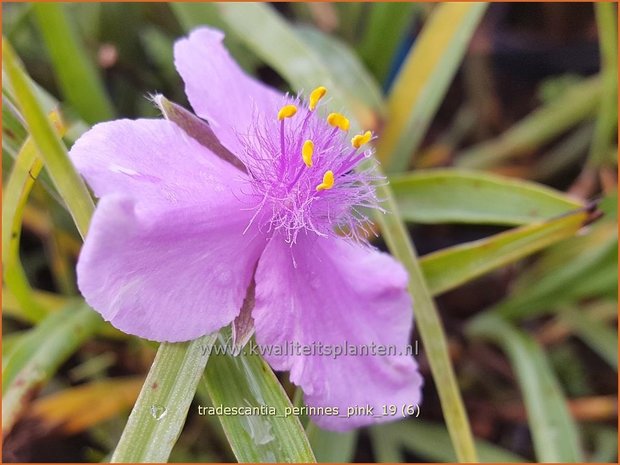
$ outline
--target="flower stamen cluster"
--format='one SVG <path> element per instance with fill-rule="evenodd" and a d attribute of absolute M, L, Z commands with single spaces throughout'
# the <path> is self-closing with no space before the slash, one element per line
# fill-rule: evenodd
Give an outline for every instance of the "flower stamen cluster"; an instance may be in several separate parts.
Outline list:
<path fill-rule="evenodd" d="M 320 102 L 327 93 L 327 89 L 322 86 L 313 90 L 309 95 L 307 107 L 299 97 L 292 102 L 288 96 L 286 103 L 280 107 L 274 120 L 256 118 L 252 134 L 239 135 L 246 153 L 241 156 L 251 177 L 251 194 L 257 198 L 255 215 L 251 219 L 269 232 L 284 231 L 287 243 L 295 243 L 299 231 L 312 232 L 320 236 L 326 236 L 343 233 L 356 239 L 369 219 L 360 211 L 364 208 L 379 208 L 372 183 L 379 179 L 371 169 L 356 171 L 357 166 L 372 155 L 372 150 L 366 147 L 373 137 L 371 130 L 355 135 L 347 141 L 350 127 L 349 119 L 339 113 L 331 113 L 324 119 L 317 112 Z M 275 133 L 279 135 L 276 141 L 271 135 Z"/>

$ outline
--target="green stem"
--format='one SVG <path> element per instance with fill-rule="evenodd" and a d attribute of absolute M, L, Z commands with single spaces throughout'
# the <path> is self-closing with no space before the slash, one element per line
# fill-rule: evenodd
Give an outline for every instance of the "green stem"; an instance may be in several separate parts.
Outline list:
<path fill-rule="evenodd" d="M 423 275 L 416 251 L 398 212 L 397 206 L 390 187 L 386 185 L 378 185 L 377 190 L 378 197 L 384 199 L 383 207 L 390 213 L 375 215 L 390 251 L 402 262 L 409 274 L 409 289 L 414 301 L 416 319 L 438 393 L 447 426 L 459 461 L 466 462 L 477 462 L 477 455 L 471 430 L 450 359 L 444 329 L 435 304 Z"/>

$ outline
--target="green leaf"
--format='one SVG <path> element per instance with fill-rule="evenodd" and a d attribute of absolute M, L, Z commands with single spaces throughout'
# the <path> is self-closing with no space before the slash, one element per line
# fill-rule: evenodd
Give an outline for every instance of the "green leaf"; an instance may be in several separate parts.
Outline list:
<path fill-rule="evenodd" d="M 407 33 L 416 12 L 422 9 L 420 5 L 410 2 L 394 3 L 390 2 L 382 3 L 367 3 L 369 9 L 366 18 L 367 24 L 358 48 L 360 56 L 380 82 L 384 82 L 387 78 L 400 44 L 407 39 Z"/>
<path fill-rule="evenodd" d="M 590 463 L 613 463 L 617 462 L 618 450 L 618 429 L 602 425 L 596 427 L 595 434 L 595 442 L 596 444 L 594 453 L 589 458 Z"/>
<path fill-rule="evenodd" d="M 35 320 L 43 317 L 47 312 L 36 300 L 20 261 L 19 250 L 23 212 L 31 190 L 37 177 L 41 170 L 42 164 L 31 139 L 27 138 L 15 161 L 8 180 L 3 191 L 2 226 L 2 241 L 3 277 L 7 288 L 13 294 L 26 318 Z"/>
<path fill-rule="evenodd" d="M 400 446 L 399 439 L 389 432 L 387 428 L 380 426 L 370 428 L 370 435 L 374 457 L 377 463 L 405 463 L 406 461 L 403 451 Z"/>
<path fill-rule="evenodd" d="M 107 96 L 100 76 L 79 40 L 66 11 L 66 5 L 59 3 L 35 3 L 33 7 L 46 46 L 50 54 L 54 71 L 63 94 L 72 107 L 76 109 L 82 118 L 89 123 L 112 119 L 114 115 L 113 108 Z"/>
<path fill-rule="evenodd" d="M 351 94 L 338 77 L 333 75 L 330 67 L 324 59 L 314 48 L 310 46 L 289 26 L 285 20 L 268 5 L 257 3 L 219 3 L 218 7 L 222 14 L 222 18 L 235 33 L 254 53 L 271 66 L 296 90 L 303 90 L 306 94 L 321 85 L 329 89 L 330 106 L 339 110 L 345 108 L 353 112 L 361 127 L 372 127 L 375 123 L 375 115 L 372 109 L 357 99 L 351 100 Z"/>
<path fill-rule="evenodd" d="M 589 215 L 585 210 L 580 210 L 567 215 L 541 223 L 537 223 L 517 228 L 480 240 L 467 243 L 444 249 L 424 256 L 421 261 L 424 273 L 431 291 L 435 295 L 445 292 L 501 266 L 508 264 L 575 234 L 588 220 Z"/>
<path fill-rule="evenodd" d="M 539 261 L 532 266 L 516 280 L 510 296 L 494 307 L 494 311 L 509 319 L 530 317 L 552 310 L 558 306 L 575 303 L 584 298 L 592 298 L 607 294 L 617 295 L 617 261 L 618 247 L 615 222 L 600 222 L 593 226 L 588 235 L 574 237 L 546 251 Z"/>
<path fill-rule="evenodd" d="M 569 413 L 567 402 L 545 354 L 539 345 L 525 333 L 513 327 L 501 318 L 495 315 L 485 314 L 471 322 L 467 329 L 468 336 L 487 339 L 501 346 L 507 354 L 516 373 L 525 404 L 537 459 L 541 462 L 582 462 L 583 458 L 576 423 Z"/>
<path fill-rule="evenodd" d="M 87 230 L 94 208 L 94 204 L 84 183 L 75 170 L 69 158 L 66 148 L 54 130 L 38 100 L 26 74 L 21 67 L 17 57 L 7 41 L 3 37 L 3 64 L 10 81 L 22 113 L 34 142 L 45 163 L 55 185 L 67 206 L 82 237 L 86 235 Z"/>
<path fill-rule="evenodd" d="M 472 171 L 449 169 L 418 171 L 390 177 L 390 183 L 403 219 L 418 223 L 463 223 L 513 225 L 523 225 L 554 217 L 582 207 L 583 204 L 559 192 L 539 184 L 501 176 Z"/>
<path fill-rule="evenodd" d="M 600 75 L 575 84 L 559 98 L 539 108 L 511 127 L 497 138 L 479 144 L 467 149 L 459 154 L 455 160 L 458 167 L 485 169 L 498 165 L 508 159 L 526 154 L 539 147 L 578 123 L 593 115 L 601 99 L 602 83 Z"/>
<path fill-rule="evenodd" d="M 7 88 L 3 85 L 2 90 L 2 142 L 3 154 L 6 152 L 10 157 L 15 158 L 23 144 L 28 134 L 25 128 L 20 114 L 13 99 L 9 93 Z M 3 72 L 3 84 L 7 81 Z M 3 157 L 3 164 L 5 159 L 9 157 Z"/>
<path fill-rule="evenodd" d="M 279 381 L 264 360 L 257 355 L 241 353 L 237 356 L 214 354 L 207 368 L 204 379 L 214 407 L 241 408 L 266 406 L 275 408 L 276 414 L 252 415 L 221 415 L 219 418 L 238 462 L 316 462 L 312 450 L 297 416 L 290 413 L 292 406 Z M 220 335 L 221 349 L 225 348 L 228 343 L 224 335 Z"/>
<path fill-rule="evenodd" d="M 583 312 L 575 308 L 569 307 L 561 310 L 559 313 L 560 319 L 570 326 L 575 334 L 581 339 L 594 351 L 617 371 L 618 369 L 618 338 L 617 331 L 604 322 L 596 319 L 587 312 Z"/>
<path fill-rule="evenodd" d="M 217 338 L 217 334 L 210 334 L 189 342 L 179 343 L 162 343 L 147 376 L 137 401 L 134 406 L 119 442 L 112 457 L 111 462 L 166 462 L 175 444 L 184 424 L 199 381 L 208 360 L 211 347 Z"/>
<path fill-rule="evenodd" d="M 314 423 L 310 422 L 306 430 L 307 436 L 315 456 L 317 463 L 351 463 L 354 457 L 358 436 L 358 430 L 354 430 L 342 433 L 324 430 L 319 427 Z"/>
<path fill-rule="evenodd" d="M 83 303 L 74 303 L 63 310 L 55 313 L 46 318 L 42 323 L 21 338 L 19 342 L 14 348 L 3 369 L 2 375 L 3 397 L 2 422 L 3 433 L 7 434 L 15 423 L 23 410 L 32 394 L 42 387 L 44 383 L 52 377 L 56 371 L 100 326 L 103 322 L 99 315 Z"/>
<path fill-rule="evenodd" d="M 602 97 L 600 101 L 593 139 L 589 155 L 589 164 L 596 166 L 617 164 L 617 150 L 612 150 L 618 123 L 618 50 L 617 13 L 613 3 L 598 3 L 594 5 L 599 33 L 600 49 L 601 53 Z M 608 155 L 613 152 L 612 158 Z"/>
<path fill-rule="evenodd" d="M 413 419 L 376 426 L 372 428 L 373 446 L 381 439 L 390 438 L 393 447 L 403 448 L 432 462 L 456 462 L 457 459 L 452 446 L 448 432 L 443 425 L 418 419 Z M 502 463 L 522 463 L 527 461 L 523 458 L 491 443 L 478 439 L 475 444 L 479 453 L 481 462 Z"/>
<path fill-rule="evenodd" d="M 408 55 L 390 91 L 387 108 L 388 118 L 377 147 L 378 158 L 387 165 L 389 172 L 398 172 L 406 169 L 413 155 L 417 150 L 464 56 L 470 39 L 488 4 L 482 2 L 462 3 L 453 3 L 449 2 L 437 5 Z"/>
<path fill-rule="evenodd" d="M 324 64 L 329 67 L 332 75 L 339 76 L 338 84 L 346 93 L 346 97 L 350 106 L 359 105 L 359 101 L 383 115 L 385 109 L 382 94 L 378 84 L 347 44 L 313 27 L 307 26 L 298 26 L 296 31 L 303 41 L 315 51 L 317 55 L 321 57 Z"/>

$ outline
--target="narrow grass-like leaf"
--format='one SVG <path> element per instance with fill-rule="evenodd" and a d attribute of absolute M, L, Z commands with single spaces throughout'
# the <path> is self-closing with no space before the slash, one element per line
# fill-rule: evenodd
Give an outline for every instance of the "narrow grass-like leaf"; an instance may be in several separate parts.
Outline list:
<path fill-rule="evenodd" d="M 195 394 L 198 383 L 208 360 L 211 347 L 217 338 L 217 334 L 212 334 L 184 343 L 162 343 L 147 376 L 137 401 L 134 406 L 122 435 L 112 457 L 111 462 L 166 462 L 185 422 L 188 411 Z"/>
<path fill-rule="evenodd" d="M 589 458 L 590 463 L 616 463 L 618 459 L 618 429 L 606 426 L 600 426 L 596 428 L 595 435 L 595 440 L 596 444 L 594 453 Z"/>
<path fill-rule="evenodd" d="M 588 235 L 574 237 L 550 249 L 514 283 L 511 295 L 494 307 L 494 311 L 509 319 L 524 318 L 538 315 L 542 312 L 548 312 L 559 306 L 575 304 L 582 299 L 592 298 L 607 294 L 617 296 L 617 265 L 618 247 L 615 224 L 608 222 L 600 222 L 593 227 Z"/>
<path fill-rule="evenodd" d="M 3 153 L 10 157 L 3 157 L 3 174 L 10 172 L 14 159 L 28 136 L 24 119 L 17 105 L 8 79 L 3 68 L 2 94 L 3 101 L 2 110 L 2 129 Z M 26 76 L 37 97 L 38 101 L 47 114 L 58 113 L 59 102 L 36 83 Z M 64 137 L 67 141 L 74 141 L 89 128 L 82 120 L 72 118 L 68 119 L 62 114 Z M 37 179 L 55 201 L 66 209 L 49 175 L 48 171 L 45 166 Z"/>
<path fill-rule="evenodd" d="M 45 44 L 50 54 L 54 71 L 63 94 L 72 107 L 77 111 L 84 120 L 91 124 L 101 121 L 111 119 L 114 115 L 113 108 L 107 96 L 100 76 L 79 40 L 66 10 L 66 5 L 62 3 L 34 3 L 33 7 Z"/>
<path fill-rule="evenodd" d="M 27 132 L 24 126 L 24 123 L 13 99 L 9 94 L 6 87 L 3 84 L 2 93 L 2 141 L 3 155 L 5 152 L 11 157 L 15 159 L 27 136 Z"/>
<path fill-rule="evenodd" d="M 99 315 L 83 303 L 69 305 L 63 310 L 50 315 L 40 324 L 26 335 L 13 350 L 3 369 L 2 376 L 3 398 L 2 421 L 3 433 L 7 435 L 26 405 L 29 398 L 54 374 L 59 366 L 72 354 L 101 326 L 102 320 Z"/>
<path fill-rule="evenodd" d="M 404 452 L 400 447 L 399 440 L 386 429 L 379 426 L 370 428 L 370 435 L 375 462 L 380 463 L 405 463 Z"/>
<path fill-rule="evenodd" d="M 413 419 L 372 427 L 372 434 L 384 438 L 389 437 L 395 447 L 404 449 L 431 462 L 453 462 L 457 460 L 446 428 L 442 425 L 418 419 Z M 481 462 L 502 463 L 524 463 L 525 459 L 502 448 L 483 440 L 476 440 L 476 445 Z M 373 445 L 377 443 L 373 440 Z"/>
<path fill-rule="evenodd" d="M 601 3 L 594 4 L 598 29 L 601 54 L 602 96 L 600 101 L 593 139 L 589 155 L 589 163 L 594 166 L 607 165 L 617 163 L 617 150 L 611 150 L 618 121 L 618 48 L 617 13 L 614 3 Z M 609 157 L 610 153 L 613 153 L 613 157 Z"/>
<path fill-rule="evenodd" d="M 346 91 L 349 106 L 354 106 L 359 101 L 375 110 L 380 116 L 384 116 L 384 104 L 381 91 L 377 82 L 360 61 L 351 48 L 345 43 L 315 28 L 307 26 L 300 26 L 295 30 L 305 43 L 313 49 L 321 57 L 324 64 L 329 67 L 332 75 L 339 76 L 338 84 Z"/>
<path fill-rule="evenodd" d="M 572 132 L 548 150 L 542 158 L 531 169 L 527 177 L 535 181 L 542 181 L 551 179 L 558 175 L 558 173 L 565 173 L 567 169 L 578 164 L 587 152 L 592 138 L 593 130 L 593 123 L 586 123 L 578 127 Z"/>
<path fill-rule="evenodd" d="M 316 459 L 317 463 L 349 463 L 353 460 L 356 448 L 358 436 L 358 430 L 354 430 L 342 433 L 324 430 L 319 427 L 314 423 L 310 422 L 306 428 L 306 432 Z"/>
<path fill-rule="evenodd" d="M 388 166 L 389 172 L 404 171 L 420 145 L 427 130 L 464 56 L 468 43 L 488 4 L 482 2 L 462 3 L 449 2 L 437 5 L 424 27 L 403 65 L 390 92 L 387 108 L 388 118 L 377 148 L 379 159 Z"/>
<path fill-rule="evenodd" d="M 384 82 L 394 61 L 396 53 L 400 44 L 407 39 L 406 34 L 416 11 L 420 9 L 420 5 L 410 2 L 394 3 L 390 2 L 382 3 L 368 3 L 368 12 L 366 16 L 366 25 L 358 49 L 360 55 L 369 68 L 380 82 Z"/>
<path fill-rule="evenodd" d="M 15 347 L 19 344 L 22 339 L 28 333 L 27 329 L 22 331 L 14 331 L 7 334 L 3 335 L 2 344 L 2 367 L 4 368 Z"/>
<path fill-rule="evenodd" d="M 270 65 L 296 90 L 308 93 L 321 84 L 329 89 L 330 107 L 338 111 L 345 109 L 352 111 L 362 128 L 374 127 L 376 117 L 373 110 L 358 99 L 355 104 L 350 104 L 351 95 L 338 78 L 332 74 L 330 68 L 319 54 L 303 40 L 270 5 L 256 3 L 220 3 L 218 6 L 226 23 L 246 44 L 253 52 Z"/>
<path fill-rule="evenodd" d="M 45 309 L 36 301 L 20 261 L 19 250 L 23 212 L 31 190 L 42 167 L 42 163 L 37 153 L 34 143 L 28 138 L 19 153 L 12 168 L 11 173 L 3 191 L 2 220 L 2 241 L 3 277 L 7 288 L 13 294 L 26 318 L 35 320 L 43 317 L 46 313 Z"/>
<path fill-rule="evenodd" d="M 562 310 L 559 314 L 560 318 L 571 327 L 576 335 L 581 339 L 594 351 L 617 371 L 618 369 L 618 339 L 617 332 L 604 322 L 595 319 L 589 314 L 578 309 L 569 307 Z"/>
<path fill-rule="evenodd" d="M 384 199 L 384 207 L 390 214 L 377 214 L 376 219 L 391 251 L 403 264 L 409 273 L 409 289 L 416 304 L 416 319 L 439 394 L 443 411 L 459 460 L 473 462 L 477 458 L 469 423 L 448 353 L 444 330 L 431 294 L 424 279 L 415 249 L 398 214 L 398 207 L 388 185 L 378 185 L 377 190 L 378 197 Z M 249 4 L 226 4 L 219 7 L 224 8 L 224 17 L 241 38 L 270 65 L 284 76 L 292 87 L 297 89 L 338 82 L 338 76 L 330 76 L 329 71 L 306 46 L 300 47 L 294 38 L 294 33 L 285 22 L 265 6 L 252 4 L 250 15 Z M 332 103 L 335 107 L 350 108 L 340 95 L 336 102 L 332 93 Z M 282 42 L 287 47 L 278 47 Z M 365 124 L 358 121 L 357 126 Z"/>
<path fill-rule="evenodd" d="M 141 377 L 120 378 L 116 377 L 111 379 L 105 379 L 65 389 L 37 400 L 30 411 L 29 416 L 37 421 L 45 429 L 57 429 L 65 434 L 74 434 L 85 431 L 99 423 L 124 413 L 132 406 L 137 397 L 143 382 Z"/>
<path fill-rule="evenodd" d="M 419 171 L 394 176 L 389 179 L 403 219 L 418 223 L 466 223 L 512 225 L 523 225 L 560 215 L 584 206 L 581 203 L 559 192 L 539 184 L 501 176 L 472 171 L 449 169 L 437 169 L 437 170 Z"/>
<path fill-rule="evenodd" d="M 26 318 L 35 321 L 44 317 L 48 312 L 35 298 L 22 266 L 19 254 L 19 248 L 24 210 L 31 190 L 42 169 L 43 165 L 31 138 L 27 136 L 14 162 L 9 178 L 3 191 L 2 228 L 3 277 L 7 288 L 19 302 L 20 309 Z M 64 133 L 65 128 L 58 113 L 54 112 L 49 116 L 60 134 Z"/>
<path fill-rule="evenodd" d="M 69 210 L 81 235 L 85 237 L 94 208 L 94 204 L 84 183 L 77 173 L 70 160 L 65 146 L 53 129 L 38 101 L 34 91 L 15 54 L 8 42 L 3 37 L 3 65 L 9 78 L 17 100 L 34 142 L 51 176 L 53 181 Z"/>
<path fill-rule="evenodd" d="M 575 234 L 585 223 L 589 216 L 587 212 L 583 210 L 578 211 L 546 222 L 527 225 L 480 240 L 451 247 L 424 256 L 421 261 L 424 274 L 432 293 L 436 295 L 451 289 L 482 275 L 492 270 L 517 260 Z"/>
<path fill-rule="evenodd" d="M 457 166 L 469 168 L 488 168 L 499 164 L 512 157 L 517 157 L 532 151 L 578 123 L 591 117 L 598 107 L 601 98 L 602 88 L 602 81 L 599 75 L 575 84 L 561 97 L 538 109 L 511 127 L 497 138 L 482 143 L 467 149 L 458 155 L 456 161 Z"/>
<path fill-rule="evenodd" d="M 224 415 L 219 417 L 229 442 L 236 457 L 239 462 L 315 462 L 313 453 L 297 415 L 291 414 L 292 405 L 278 380 L 266 362 L 260 356 L 241 352 L 238 356 L 214 354 L 207 367 L 204 379 L 213 405 L 232 408 L 273 407 L 276 414 L 240 415 L 236 416 Z M 220 342 L 224 348 L 227 343 L 221 334 Z"/>
<path fill-rule="evenodd" d="M 37 315 L 33 315 L 23 310 L 19 301 L 12 292 L 5 287 L 2 288 L 2 311 L 5 316 L 9 316 L 23 322 L 34 324 L 39 323 L 46 316 L 53 312 L 60 310 L 67 305 L 69 299 L 50 292 L 34 290 L 32 296 L 35 301 L 37 306 L 41 307 L 45 313 L 41 316 Z"/>
<path fill-rule="evenodd" d="M 541 462 L 583 462 L 581 447 L 576 424 L 569 412 L 567 402 L 547 358 L 539 345 L 525 333 L 513 327 L 499 316 L 486 314 L 471 322 L 467 331 L 470 336 L 490 340 L 501 346 L 507 354 L 516 373 L 525 404 L 537 459 Z"/>

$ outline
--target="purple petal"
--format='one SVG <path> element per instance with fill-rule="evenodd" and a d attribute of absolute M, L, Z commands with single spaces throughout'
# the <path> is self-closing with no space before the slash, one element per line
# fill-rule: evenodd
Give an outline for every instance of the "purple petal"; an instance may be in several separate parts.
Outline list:
<path fill-rule="evenodd" d="M 173 123 L 165 120 L 122 120 L 96 125 L 76 142 L 69 155 L 100 199 L 77 265 L 78 285 L 87 302 L 115 326 L 125 332 L 158 341 L 177 341 L 188 340 L 214 331 L 231 322 L 239 312 L 259 256 L 265 244 L 264 237 L 258 237 L 255 228 L 244 234 L 254 212 L 249 208 L 256 203 L 246 192 L 248 188 L 246 175 L 210 152 Z"/>
<path fill-rule="evenodd" d="M 177 41 L 174 47 L 175 65 L 185 83 L 185 91 L 192 106 L 197 115 L 208 120 L 214 131 L 225 146 L 235 153 L 240 154 L 242 149 L 238 139 L 238 134 L 247 135 L 258 112 L 271 112 L 275 120 L 278 106 L 283 103 L 283 95 L 245 74 L 229 54 L 222 42 L 225 34 L 217 30 L 204 27 L 195 30 L 186 38 Z"/>
<path fill-rule="evenodd" d="M 189 204 L 200 204 L 206 209 L 213 203 L 219 203 L 223 192 L 229 192 L 227 198 L 232 197 L 232 192 L 241 190 L 247 181 L 246 175 L 222 160 L 189 136 L 173 122 L 161 119 L 140 119 L 136 120 L 119 120 L 98 124 L 86 133 L 75 143 L 70 152 L 72 161 L 98 197 L 113 194 L 120 194 L 135 200 L 139 208 L 159 211 Z"/>
<path fill-rule="evenodd" d="M 213 332 L 230 323 L 239 313 L 258 259 L 265 244 L 263 236 L 242 235 L 250 216 L 235 211 L 235 205 L 222 205 L 208 211 L 190 208 L 183 208 L 154 214 L 137 211 L 132 200 L 114 195 L 104 197 L 99 203 L 77 265 L 78 285 L 87 302 L 116 327 L 124 332 L 152 340 L 174 342 L 189 340 Z"/>
<path fill-rule="evenodd" d="M 342 430 L 397 418 L 383 415 L 384 405 L 414 405 L 420 402 L 422 380 L 413 357 L 405 354 L 412 326 L 411 300 L 407 291 L 407 275 L 403 268 L 387 254 L 337 238 L 312 238 L 301 235 L 296 245 L 291 247 L 276 238 L 271 240 L 260 259 L 256 274 L 256 306 L 254 312 L 257 342 L 264 348 L 265 357 L 275 369 L 290 370 L 290 380 L 303 388 L 307 405 L 315 407 L 337 407 L 341 416 L 345 416 L 349 407 L 373 407 L 373 415 L 354 415 L 349 418 L 325 415 L 313 417 L 319 426 L 335 430 Z M 370 350 L 371 344 L 394 347 L 398 355 L 386 356 L 372 355 L 351 355 L 352 351 L 337 357 L 324 354 L 327 347 L 333 351 L 344 350 L 345 344 L 358 350 Z M 304 355 L 293 347 L 314 347 L 312 355 Z M 322 345 L 324 355 L 319 355 L 318 344 Z M 282 356 L 277 350 L 289 351 Z"/>

